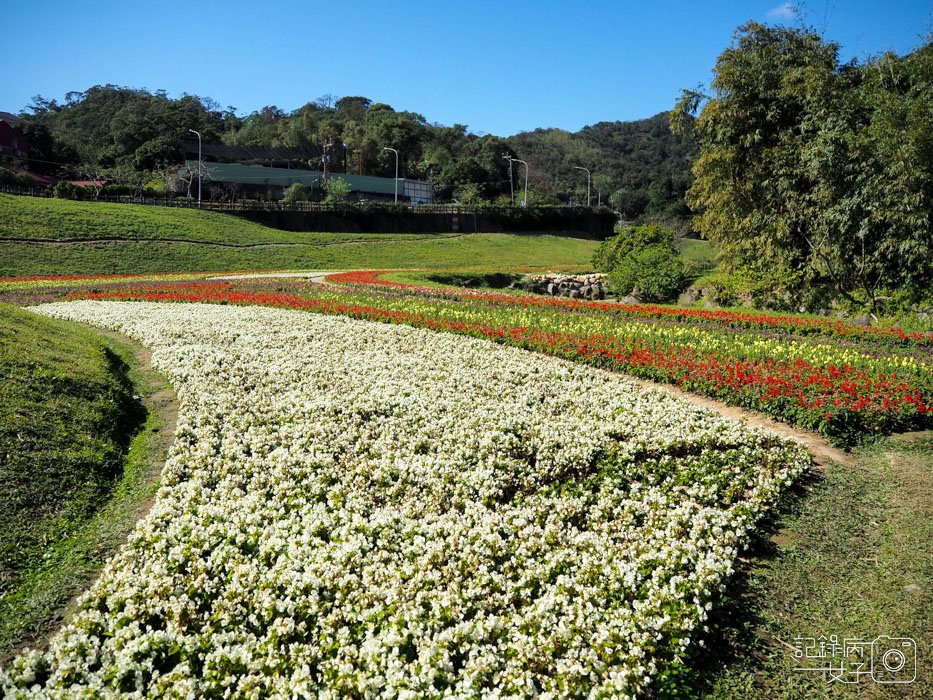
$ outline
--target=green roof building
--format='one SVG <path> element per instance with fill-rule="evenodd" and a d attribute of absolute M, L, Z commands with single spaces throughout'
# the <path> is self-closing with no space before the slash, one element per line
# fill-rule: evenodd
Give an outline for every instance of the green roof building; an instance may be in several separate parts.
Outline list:
<path fill-rule="evenodd" d="M 222 183 L 242 186 L 244 193 L 259 193 L 270 199 L 281 199 L 284 189 L 297 182 L 313 191 L 323 191 L 323 173 L 319 171 L 270 167 L 229 163 L 205 162 L 201 164 L 204 185 L 211 183 Z M 339 173 L 328 173 L 326 177 L 344 180 L 350 185 L 351 195 L 360 200 L 372 199 L 385 200 L 394 199 L 397 191 L 399 200 L 417 204 L 433 204 L 433 190 L 431 182 L 401 178 L 397 182 L 392 178 L 387 178 Z M 183 172 L 184 176 L 197 171 L 197 161 L 187 160 Z"/>

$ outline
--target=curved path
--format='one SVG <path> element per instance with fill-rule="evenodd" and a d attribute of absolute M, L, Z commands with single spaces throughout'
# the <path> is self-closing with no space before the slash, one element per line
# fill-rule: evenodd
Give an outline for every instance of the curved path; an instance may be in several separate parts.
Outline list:
<path fill-rule="evenodd" d="M 233 243 L 221 241 L 211 241 L 181 238 L 156 237 L 148 238 L 108 237 L 68 238 L 64 239 L 42 238 L 1 237 L 0 243 L 36 244 L 50 246 L 84 245 L 89 244 L 127 244 L 150 243 L 181 243 L 191 245 L 238 249 L 285 248 L 303 246 L 317 247 L 321 248 L 384 243 L 384 241 L 370 238 L 361 240 L 336 240 L 321 242 L 297 240 L 293 241 L 250 243 Z M 406 238 L 393 238 L 392 242 L 422 241 L 426 239 L 447 240 L 453 238 L 462 238 L 467 234 L 416 234 Z M 404 234 L 391 234 L 399 237 Z"/>

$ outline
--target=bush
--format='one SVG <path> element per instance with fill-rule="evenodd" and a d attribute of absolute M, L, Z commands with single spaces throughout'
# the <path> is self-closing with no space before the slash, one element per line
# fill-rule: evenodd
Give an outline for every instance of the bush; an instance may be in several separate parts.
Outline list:
<path fill-rule="evenodd" d="M 26 175 L 19 174 L 0 167 L 0 186 L 5 186 L 25 188 L 34 188 L 38 186 L 33 179 Z"/>
<path fill-rule="evenodd" d="M 647 247 L 655 245 L 664 245 L 669 246 L 676 251 L 674 244 L 676 236 L 673 231 L 653 226 L 616 227 L 617 235 L 604 241 L 597 247 L 593 257 L 593 265 L 600 272 L 610 272 L 619 265 L 624 258 Z"/>
<path fill-rule="evenodd" d="M 293 204 L 300 202 L 307 201 L 307 195 L 305 189 L 300 182 L 295 182 L 285 189 L 282 201 L 285 204 Z"/>
<path fill-rule="evenodd" d="M 163 180 L 154 179 L 146 183 L 143 188 L 143 194 L 146 196 L 165 196 L 169 193 Z"/>
<path fill-rule="evenodd" d="M 341 178 L 337 177 L 331 177 L 325 182 L 324 187 L 326 194 L 323 202 L 330 204 L 345 203 L 352 190 L 349 183 Z"/>
<path fill-rule="evenodd" d="M 619 294 L 635 293 L 639 299 L 646 301 L 667 301 L 676 297 L 685 284 L 684 270 L 675 243 L 676 234 L 672 231 L 656 226 L 623 227 L 617 235 L 603 242 L 594 253 L 593 263 L 597 270 L 607 273 L 608 284 Z"/>
<path fill-rule="evenodd" d="M 66 181 L 59 181 L 54 185 L 52 189 L 54 197 L 58 198 L 71 199 L 77 200 L 82 198 L 84 193 L 84 189 Z"/>
<path fill-rule="evenodd" d="M 133 197 L 139 195 L 140 189 L 133 185 L 125 184 L 109 184 L 102 190 L 101 195 L 109 197 Z M 82 188 L 84 189 L 93 193 L 93 188 Z"/>
<path fill-rule="evenodd" d="M 675 298 L 683 288 L 685 279 L 682 265 L 675 249 L 663 245 L 657 244 L 645 248 L 624 258 L 615 269 L 610 272 L 607 277 L 610 287 L 623 294 L 634 293 L 640 300 L 658 302 L 669 301 Z"/>

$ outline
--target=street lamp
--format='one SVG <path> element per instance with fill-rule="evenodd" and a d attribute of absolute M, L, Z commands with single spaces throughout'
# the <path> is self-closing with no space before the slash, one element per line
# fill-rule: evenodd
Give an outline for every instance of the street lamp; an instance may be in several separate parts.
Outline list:
<path fill-rule="evenodd" d="M 202 144 L 200 132 L 189 128 L 189 132 L 197 134 L 199 147 L 198 152 L 198 207 L 201 208 L 201 190 L 202 176 L 201 172 L 202 152 Z"/>
<path fill-rule="evenodd" d="M 511 205 L 514 206 L 514 181 L 512 164 L 513 158 L 507 154 L 502 156 L 505 159 L 509 161 L 510 179 Z"/>
<path fill-rule="evenodd" d="M 523 207 L 527 206 L 528 182 L 528 164 L 524 161 L 520 159 L 512 158 L 517 162 L 522 163 L 525 167 L 525 178 L 524 197 L 522 203 Z"/>
<path fill-rule="evenodd" d="M 590 170 L 586 168 L 578 166 L 572 166 L 576 169 L 582 170 L 587 173 L 587 207 L 590 207 L 590 191 L 591 179 Z"/>
<path fill-rule="evenodd" d="M 383 151 L 392 151 L 395 155 L 395 203 L 399 202 L 398 201 L 398 179 L 399 157 L 398 151 L 396 149 L 389 147 L 383 147 Z"/>

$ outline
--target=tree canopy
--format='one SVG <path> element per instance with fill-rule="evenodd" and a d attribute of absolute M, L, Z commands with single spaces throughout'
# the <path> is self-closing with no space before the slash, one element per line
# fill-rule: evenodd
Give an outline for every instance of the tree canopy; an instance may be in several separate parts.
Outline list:
<path fill-rule="evenodd" d="M 437 200 L 469 199 L 504 202 L 523 185 L 524 169 L 516 165 L 510 170 L 506 155 L 528 161 L 532 201 L 557 204 L 586 202 L 586 177 L 574 165 L 591 169 L 593 205 L 600 191 L 603 203 L 618 207 L 628 219 L 648 212 L 686 214 L 682 196 L 690 182 L 689 163 L 696 151 L 691 138 L 672 135 L 665 114 L 637 122 L 603 122 L 574 133 L 553 129 L 541 129 L 508 137 L 472 134 L 464 124 L 443 125 L 430 123 L 419 113 L 400 111 L 362 96 L 321 97 L 289 113 L 273 104 L 240 118 L 233 107 L 222 109 L 211 99 L 187 95 L 171 99 L 163 90 L 155 93 L 106 84 L 66 95 L 63 102 L 36 97 L 25 117 L 30 143 L 34 144 L 34 167 L 45 170 L 152 171 L 183 162 L 182 144 L 195 140 L 189 129 L 200 131 L 204 142 L 249 147 L 327 145 L 328 171 L 395 177 L 394 154 L 384 149 L 387 145 L 398 150 L 400 176 L 432 180 Z M 319 162 L 295 162 L 294 167 L 321 167 Z"/>
<path fill-rule="evenodd" d="M 838 46 L 811 29 L 747 23 L 737 31 L 733 44 L 718 57 L 710 96 L 687 90 L 672 115 L 675 130 L 694 130 L 701 153 L 693 167 L 694 181 L 686 199 L 698 213 L 694 223 L 699 232 L 716 242 L 725 265 L 790 293 L 827 287 L 851 301 L 876 306 L 880 292 L 906 286 L 922 290 L 933 282 L 933 48 L 930 42 L 904 57 L 887 54 L 863 62 L 840 63 Z M 702 104 L 702 110 L 694 124 L 687 120 Z"/>

